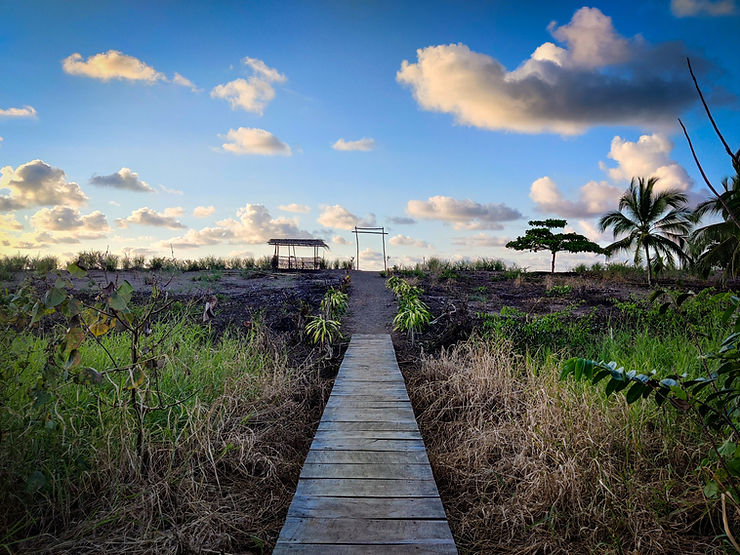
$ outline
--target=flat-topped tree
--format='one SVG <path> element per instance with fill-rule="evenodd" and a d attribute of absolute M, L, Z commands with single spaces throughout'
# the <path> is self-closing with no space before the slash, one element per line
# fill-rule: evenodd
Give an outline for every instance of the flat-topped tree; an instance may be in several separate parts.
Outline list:
<path fill-rule="evenodd" d="M 556 253 L 563 251 L 575 253 L 584 252 L 602 253 L 603 249 L 597 244 L 589 240 L 584 236 L 573 232 L 569 233 L 553 233 L 551 229 L 563 229 L 568 221 L 559 219 L 547 219 L 542 221 L 534 220 L 528 222 L 532 228 L 526 230 L 525 235 L 507 243 L 505 247 L 521 251 L 528 250 L 534 252 L 542 250 L 548 250 L 552 253 L 551 266 L 551 272 L 554 273 Z"/>

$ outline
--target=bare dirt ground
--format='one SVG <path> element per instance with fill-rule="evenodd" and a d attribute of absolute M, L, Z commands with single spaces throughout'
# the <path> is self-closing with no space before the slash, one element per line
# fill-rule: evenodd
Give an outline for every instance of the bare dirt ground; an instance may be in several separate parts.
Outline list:
<path fill-rule="evenodd" d="M 351 280 L 349 310 L 344 322 L 345 336 L 349 337 L 352 333 L 373 334 L 391 333 L 393 318 L 396 312 L 396 304 L 392 292 L 386 288 L 384 278 L 380 276 L 378 272 L 366 271 L 352 271 Z"/>

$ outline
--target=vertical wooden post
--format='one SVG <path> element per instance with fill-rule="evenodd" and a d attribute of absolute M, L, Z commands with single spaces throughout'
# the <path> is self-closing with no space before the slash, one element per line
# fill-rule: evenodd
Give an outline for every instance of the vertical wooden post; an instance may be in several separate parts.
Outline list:
<path fill-rule="evenodd" d="M 355 269 L 359 271 L 359 234 L 357 230 L 357 226 L 355 226 L 354 230 L 356 241 L 356 250 Z"/>
<path fill-rule="evenodd" d="M 384 227 L 381 227 L 382 236 L 383 250 L 383 254 L 384 270 L 387 274 L 387 261 L 385 243 L 385 236 Z"/>

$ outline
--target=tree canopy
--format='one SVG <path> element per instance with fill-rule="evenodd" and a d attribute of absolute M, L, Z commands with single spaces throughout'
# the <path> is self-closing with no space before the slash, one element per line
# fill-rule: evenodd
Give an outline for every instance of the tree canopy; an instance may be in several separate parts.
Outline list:
<path fill-rule="evenodd" d="M 552 252 L 551 265 L 551 272 L 555 272 L 555 262 L 556 254 L 562 251 L 575 253 L 584 252 L 602 253 L 604 249 L 584 236 L 574 232 L 568 233 L 553 233 L 553 229 L 564 229 L 568 221 L 561 219 L 547 219 L 545 220 L 532 220 L 528 222 L 532 228 L 526 230 L 525 234 L 508 243 L 505 247 L 521 251 L 528 250 L 534 252 L 545 250 Z"/>

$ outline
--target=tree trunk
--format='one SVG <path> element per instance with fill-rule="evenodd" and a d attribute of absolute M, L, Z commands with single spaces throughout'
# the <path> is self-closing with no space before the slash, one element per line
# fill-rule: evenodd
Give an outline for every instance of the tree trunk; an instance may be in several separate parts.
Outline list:
<path fill-rule="evenodd" d="M 650 258 L 649 253 L 649 249 L 646 243 L 645 245 L 646 259 L 648 274 L 648 287 L 652 286 L 652 271 Z"/>
<path fill-rule="evenodd" d="M 554 274 L 555 270 L 555 262 L 556 252 L 554 251 L 552 251 L 551 268 L 551 273 Z"/>

